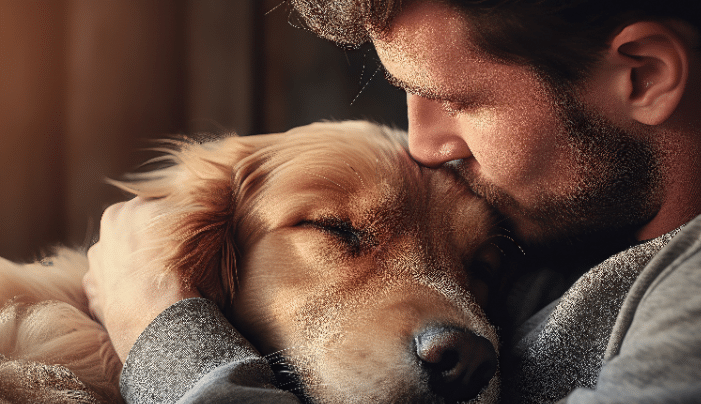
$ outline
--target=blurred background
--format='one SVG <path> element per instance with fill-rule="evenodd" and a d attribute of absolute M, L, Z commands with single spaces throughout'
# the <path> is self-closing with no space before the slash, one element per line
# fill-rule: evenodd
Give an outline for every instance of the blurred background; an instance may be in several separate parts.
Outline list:
<path fill-rule="evenodd" d="M 203 132 L 252 134 L 281 131 L 318 120 L 364 118 L 406 129 L 405 95 L 386 83 L 373 49 L 367 46 L 347 51 L 300 28 L 287 4 L 280 0 L 0 0 L 0 257 L 21 261 L 34 260 L 54 245 L 86 246 L 98 231 L 100 214 L 105 207 L 128 196 L 103 183 L 106 177 L 117 178 L 153 155 L 139 150 L 149 147 L 148 139 Z"/>

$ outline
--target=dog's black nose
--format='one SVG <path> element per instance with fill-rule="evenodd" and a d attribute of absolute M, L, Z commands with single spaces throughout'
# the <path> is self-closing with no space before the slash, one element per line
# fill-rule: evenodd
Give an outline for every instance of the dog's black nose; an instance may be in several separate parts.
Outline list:
<path fill-rule="evenodd" d="M 448 327 L 430 327 L 415 336 L 416 353 L 424 370 L 427 374 L 429 387 L 434 394 L 443 398 L 446 403 L 453 403 L 470 400 L 476 397 L 495 375 L 497 367 L 497 356 L 494 347 L 487 339 L 469 331 Z"/>

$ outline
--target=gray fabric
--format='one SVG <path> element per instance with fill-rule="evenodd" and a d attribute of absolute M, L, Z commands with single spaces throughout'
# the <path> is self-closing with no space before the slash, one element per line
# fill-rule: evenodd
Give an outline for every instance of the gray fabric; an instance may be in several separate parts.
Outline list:
<path fill-rule="evenodd" d="M 631 248 L 610 258 L 581 277 L 560 300 L 535 316 L 546 320 L 526 322 L 529 332 L 522 330 L 523 337 L 516 346 L 516 354 L 521 356 L 519 389 L 515 392 L 520 398 L 510 397 L 510 401 L 528 403 L 551 403 L 562 399 L 562 403 L 627 403 L 632 402 L 679 403 L 701 403 L 701 299 L 693 297 L 701 295 L 701 240 L 701 216 L 683 228 Z M 628 350 L 624 359 L 620 357 L 625 346 Z M 664 323 L 665 327 L 654 328 L 656 323 Z"/>
<path fill-rule="evenodd" d="M 594 403 L 701 403 L 701 216 L 689 224 L 654 258 L 637 279 L 626 299 L 620 312 L 607 348 L 606 357 L 595 389 L 578 389 L 568 396 L 565 402 L 569 404 Z"/>
<path fill-rule="evenodd" d="M 299 404 L 299 400 L 292 394 L 286 391 L 276 389 L 268 384 L 262 384 L 260 380 L 270 380 L 269 369 L 264 361 L 260 358 L 234 362 L 221 366 L 208 374 L 201 380 L 179 400 L 176 404 L 222 404 L 226 403 L 249 404 Z"/>
<path fill-rule="evenodd" d="M 281 402 L 280 393 L 272 389 L 273 374 L 266 362 L 247 341 L 242 338 L 226 320 L 212 301 L 200 297 L 178 302 L 161 313 L 140 336 L 126 359 L 120 379 L 120 388 L 126 403 L 174 403 L 189 390 L 193 389 L 207 397 L 206 402 L 217 402 L 210 398 L 218 394 L 217 378 L 222 372 L 216 373 L 219 367 L 229 368 L 225 384 L 235 387 L 236 394 L 258 395 L 250 393 L 262 389 L 278 400 L 268 402 Z M 183 399 L 182 403 L 199 402 L 192 394 Z M 195 385 L 201 379 L 207 386 Z M 213 374 L 215 382 L 210 382 L 209 374 Z M 261 402 L 236 400 L 238 402 Z"/>
<path fill-rule="evenodd" d="M 523 403 L 551 403 L 560 399 L 577 387 L 593 387 L 600 371 L 611 331 L 624 299 L 636 279 L 644 267 L 669 241 L 679 230 L 673 232 L 630 248 L 609 258 L 586 273 L 560 298 L 557 304 L 549 306 L 552 310 L 541 324 L 526 323 L 533 329 L 521 339 L 515 348 L 520 361 L 519 393 Z"/>

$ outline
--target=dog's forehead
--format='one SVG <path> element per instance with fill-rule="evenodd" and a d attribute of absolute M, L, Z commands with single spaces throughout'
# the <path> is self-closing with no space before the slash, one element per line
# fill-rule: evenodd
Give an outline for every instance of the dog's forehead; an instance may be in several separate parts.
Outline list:
<path fill-rule="evenodd" d="M 414 192 L 422 180 L 419 167 L 410 157 L 401 142 L 381 131 L 375 126 L 345 129 L 334 126 L 332 130 L 326 130 L 321 133 L 300 132 L 294 133 L 282 143 L 265 152 L 265 173 L 260 180 L 251 208 L 261 213 L 257 216 L 265 218 L 267 227 L 272 228 L 287 225 L 303 216 L 325 213 L 336 216 L 354 216 L 359 219 L 364 216 L 369 220 L 377 212 L 390 213 L 405 202 L 408 195 Z"/>

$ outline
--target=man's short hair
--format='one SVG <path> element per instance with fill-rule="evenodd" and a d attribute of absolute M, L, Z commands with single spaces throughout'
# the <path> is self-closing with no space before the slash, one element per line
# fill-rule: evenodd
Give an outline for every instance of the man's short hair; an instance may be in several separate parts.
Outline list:
<path fill-rule="evenodd" d="M 530 66 L 546 78 L 561 83 L 575 83 L 586 77 L 590 68 L 598 59 L 612 37 L 626 25 L 636 21 L 674 19 L 685 20 L 700 31 L 701 0 L 444 0 L 443 2 L 462 12 L 476 30 L 475 43 L 487 55 L 501 62 Z M 405 7 L 411 3 L 424 0 L 290 0 L 293 6 L 306 26 L 318 35 L 346 46 L 354 47 L 370 40 L 367 27 L 380 32 L 389 28 L 394 17 Z"/>

